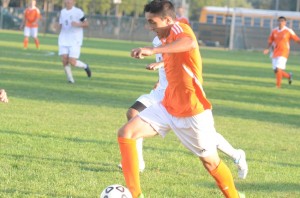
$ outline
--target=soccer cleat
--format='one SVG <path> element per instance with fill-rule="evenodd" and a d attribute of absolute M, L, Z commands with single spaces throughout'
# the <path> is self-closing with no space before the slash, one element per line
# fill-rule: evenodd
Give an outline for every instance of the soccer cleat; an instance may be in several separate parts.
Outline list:
<path fill-rule="evenodd" d="M 292 79 L 293 73 L 291 71 L 289 74 L 290 76 L 288 82 L 290 86 L 292 83 Z"/>
<path fill-rule="evenodd" d="M 145 162 L 144 161 L 140 163 L 139 164 L 139 172 L 141 172 L 142 173 L 145 169 Z M 118 166 L 121 170 L 122 168 L 122 164 L 120 164 L 122 163 L 118 164 Z"/>
<path fill-rule="evenodd" d="M 67 81 L 71 84 L 74 84 L 75 83 L 74 79 L 73 81 L 71 80 Z"/>
<path fill-rule="evenodd" d="M 245 194 L 240 192 L 238 192 L 239 198 L 246 198 Z"/>
<path fill-rule="evenodd" d="M 138 197 L 139 198 L 144 198 L 144 196 L 142 192 Z"/>
<path fill-rule="evenodd" d="M 87 63 L 87 68 L 83 69 L 86 71 L 88 77 L 90 78 L 92 74 L 88 64 Z"/>
<path fill-rule="evenodd" d="M 248 166 L 246 160 L 246 156 L 244 151 L 240 149 L 237 150 L 237 151 L 239 155 L 239 156 L 235 161 L 236 166 L 237 164 L 238 170 L 238 174 L 239 178 L 244 179 L 246 178 L 248 171 Z"/>

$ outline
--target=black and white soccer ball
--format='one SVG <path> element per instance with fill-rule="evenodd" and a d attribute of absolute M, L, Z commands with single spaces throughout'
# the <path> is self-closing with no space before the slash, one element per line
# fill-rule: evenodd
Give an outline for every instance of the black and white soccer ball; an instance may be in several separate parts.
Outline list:
<path fill-rule="evenodd" d="M 132 196 L 129 190 L 125 187 L 121 185 L 117 184 L 113 184 L 105 188 L 102 192 L 100 196 L 100 198 L 132 198 Z"/>

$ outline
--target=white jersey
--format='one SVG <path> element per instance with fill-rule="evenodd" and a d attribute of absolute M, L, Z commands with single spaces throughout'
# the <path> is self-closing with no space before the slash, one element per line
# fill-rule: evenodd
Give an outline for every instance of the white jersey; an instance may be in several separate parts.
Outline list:
<path fill-rule="evenodd" d="M 81 27 L 75 27 L 70 24 L 73 22 L 81 22 L 81 18 L 82 20 L 84 18 L 84 14 L 82 10 L 76 7 L 72 7 L 69 11 L 65 8 L 61 11 L 59 21 L 60 26 L 61 24 L 61 31 L 59 35 L 59 39 L 58 42 L 59 46 L 80 46 L 82 45 L 83 35 L 83 28 Z"/>
<path fill-rule="evenodd" d="M 161 89 L 165 90 L 167 88 L 168 82 L 166 78 L 166 76 L 165 72 L 164 67 L 160 67 L 162 68 L 159 68 L 159 86 L 155 89 L 161 90 Z M 152 43 L 154 47 L 157 47 L 161 45 L 162 44 L 158 37 L 157 36 L 153 39 Z M 160 62 L 163 61 L 162 54 L 156 54 L 156 62 Z"/>

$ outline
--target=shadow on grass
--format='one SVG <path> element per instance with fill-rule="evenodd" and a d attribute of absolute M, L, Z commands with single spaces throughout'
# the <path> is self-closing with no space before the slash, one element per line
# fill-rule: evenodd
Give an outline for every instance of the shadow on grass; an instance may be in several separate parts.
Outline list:
<path fill-rule="evenodd" d="M 68 194 L 64 194 L 46 193 L 42 193 L 34 192 L 23 190 L 16 189 L 10 188 L 6 188 L 4 189 L 0 189 L 1 194 L 4 193 L 5 197 L 7 194 L 7 197 L 20 197 L 24 196 L 29 197 L 61 197 L 70 198 L 74 196 Z M 83 196 L 77 196 L 76 194 L 76 197 L 81 198 L 86 198 Z"/>

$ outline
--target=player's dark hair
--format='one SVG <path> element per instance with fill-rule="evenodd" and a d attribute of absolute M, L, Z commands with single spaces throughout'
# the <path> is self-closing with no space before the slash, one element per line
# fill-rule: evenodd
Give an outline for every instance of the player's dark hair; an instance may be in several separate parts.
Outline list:
<path fill-rule="evenodd" d="M 285 21 L 286 21 L 286 18 L 284 16 L 280 16 L 279 18 L 278 16 L 278 21 L 282 19 Z"/>
<path fill-rule="evenodd" d="M 173 18 L 174 19 L 176 18 L 176 14 L 174 5 L 169 1 L 167 0 L 154 0 L 149 3 L 145 5 L 144 10 L 144 12 L 148 12 L 153 14 L 161 16 L 161 18 L 166 18 L 164 17 L 169 16 Z"/>

